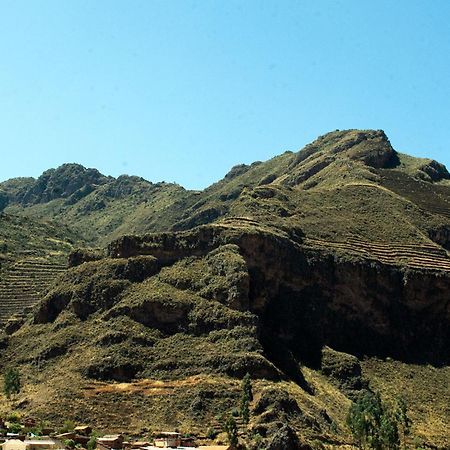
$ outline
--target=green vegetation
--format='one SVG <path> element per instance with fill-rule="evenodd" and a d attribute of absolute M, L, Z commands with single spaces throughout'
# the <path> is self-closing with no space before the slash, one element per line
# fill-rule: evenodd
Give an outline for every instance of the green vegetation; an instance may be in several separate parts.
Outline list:
<path fill-rule="evenodd" d="M 226 432 L 228 439 L 229 444 L 234 447 L 238 447 L 237 446 L 239 442 L 238 435 L 238 428 L 235 420 L 233 416 L 229 415 L 226 419 L 224 426 L 224 431 Z"/>
<path fill-rule="evenodd" d="M 378 393 L 365 392 L 350 408 L 347 418 L 347 423 L 350 428 L 354 438 L 359 447 L 378 450 L 389 449 L 395 450 L 400 448 L 401 443 L 406 446 L 405 439 L 409 435 L 411 423 L 407 413 L 407 407 L 404 399 L 399 399 L 393 404 L 387 403 L 383 403 Z"/>
<path fill-rule="evenodd" d="M 12 397 L 11 396 L 19 393 L 21 389 L 21 379 L 19 369 L 15 368 L 8 368 L 4 374 L 4 378 L 3 391 L 8 399 Z"/>
<path fill-rule="evenodd" d="M 23 431 L 23 427 L 18 423 L 11 423 L 8 428 L 8 432 L 11 433 L 20 433 Z"/>
<path fill-rule="evenodd" d="M 70 420 L 65 420 L 67 421 L 64 421 L 63 425 L 60 430 L 60 433 L 66 433 L 71 432 L 74 430 L 75 426 L 74 422 Z"/>
<path fill-rule="evenodd" d="M 9 198 L 6 192 L 0 190 L 0 215 L 9 203 Z"/>
<path fill-rule="evenodd" d="M 75 441 L 71 439 L 66 439 L 68 440 L 64 440 L 64 444 L 65 448 L 75 449 L 76 445 Z"/>
<path fill-rule="evenodd" d="M 87 450 L 94 450 L 96 447 L 96 442 L 98 435 L 96 432 L 92 432 L 86 446 Z"/>
<path fill-rule="evenodd" d="M 242 393 L 240 407 L 240 415 L 244 423 L 244 424 L 248 424 L 250 419 L 250 412 L 249 405 L 253 398 L 252 386 L 251 381 L 250 375 L 248 372 L 244 377 L 242 381 Z"/>

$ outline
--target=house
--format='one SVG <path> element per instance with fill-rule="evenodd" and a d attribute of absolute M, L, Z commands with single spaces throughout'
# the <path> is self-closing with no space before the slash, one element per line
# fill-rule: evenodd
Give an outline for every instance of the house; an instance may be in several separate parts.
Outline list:
<path fill-rule="evenodd" d="M 2 450 L 26 450 L 26 445 L 24 441 L 17 439 L 10 439 L 1 444 Z"/>
<path fill-rule="evenodd" d="M 49 450 L 60 449 L 64 448 L 63 444 L 57 440 L 51 439 L 40 439 L 26 440 L 22 441 L 17 439 L 10 439 L 1 444 L 3 450 Z"/>
<path fill-rule="evenodd" d="M 53 439 L 33 439 L 31 440 L 25 440 L 24 442 L 26 446 L 26 450 L 37 450 L 58 449 L 63 449 L 64 445 L 60 441 Z"/>
<path fill-rule="evenodd" d="M 117 450 L 123 448 L 123 440 L 124 440 L 122 435 L 106 435 L 100 438 L 97 438 L 97 449 L 102 450 L 109 450 L 113 449 Z"/>
<path fill-rule="evenodd" d="M 86 425 L 80 425 L 82 426 L 77 426 L 74 428 L 74 432 L 79 435 L 86 436 L 90 436 L 91 432 L 92 434 L 92 429 L 90 426 Z"/>
<path fill-rule="evenodd" d="M 160 448 L 176 448 L 181 445 L 181 434 L 177 432 L 159 432 L 154 440 L 154 446 Z"/>

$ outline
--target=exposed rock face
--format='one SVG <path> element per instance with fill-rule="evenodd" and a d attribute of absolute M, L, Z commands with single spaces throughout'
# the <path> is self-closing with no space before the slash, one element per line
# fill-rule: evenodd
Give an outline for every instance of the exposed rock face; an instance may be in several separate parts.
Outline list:
<path fill-rule="evenodd" d="M 444 165 L 434 160 L 427 164 L 421 167 L 418 172 L 418 176 L 426 181 L 437 182 L 446 179 L 450 179 L 450 174 Z"/>
<path fill-rule="evenodd" d="M 152 255 L 165 265 L 190 256 L 203 256 L 223 244 L 237 244 L 248 268 L 249 278 L 248 301 L 243 295 L 240 301 L 233 304 L 233 308 L 246 309 L 246 304 L 239 304 L 244 298 L 249 310 L 258 315 L 263 341 L 281 343 L 300 359 L 319 362 L 322 345 L 327 344 L 337 349 L 358 355 L 389 355 L 408 360 L 442 362 L 448 359 L 447 349 L 450 342 L 449 313 L 446 300 L 450 291 L 450 277 L 430 271 L 413 271 L 406 273 L 395 267 L 365 262 L 337 261 L 332 257 L 309 252 L 300 245 L 281 235 L 255 229 L 251 232 L 237 228 L 215 226 L 199 228 L 192 232 L 173 234 L 151 235 L 143 238 L 124 237 L 110 245 L 110 255 L 122 257 L 140 253 Z"/>
<path fill-rule="evenodd" d="M 340 352 L 337 352 L 328 347 L 324 347 L 322 351 L 321 368 L 322 373 L 326 375 L 344 392 L 352 399 L 356 399 L 361 389 L 367 385 L 362 378 L 360 361 L 355 356 Z"/>
<path fill-rule="evenodd" d="M 56 169 L 51 169 L 45 172 L 36 180 L 34 184 L 21 193 L 19 201 L 23 204 L 31 204 L 44 203 L 52 200 L 56 198 L 66 198 L 71 196 L 80 189 L 85 191 L 79 196 L 81 198 L 91 192 L 93 189 L 88 187 L 104 183 L 109 179 L 95 169 L 87 169 L 80 165 L 76 164 L 65 164 Z"/>
<path fill-rule="evenodd" d="M 450 225 L 444 225 L 435 229 L 429 230 L 429 235 L 431 240 L 442 246 L 448 250 L 450 250 Z"/>

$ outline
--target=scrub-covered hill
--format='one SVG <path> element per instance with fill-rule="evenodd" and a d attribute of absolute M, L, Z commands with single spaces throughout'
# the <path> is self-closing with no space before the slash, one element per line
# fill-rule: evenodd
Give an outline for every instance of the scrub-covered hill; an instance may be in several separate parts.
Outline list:
<path fill-rule="evenodd" d="M 93 245 L 104 245 L 113 238 L 129 232 L 136 233 L 166 229 L 172 225 L 172 215 L 193 195 L 176 184 L 164 183 L 151 183 L 139 177 L 123 175 L 117 178 L 104 176 L 94 169 L 87 169 L 77 164 L 66 164 L 58 168 L 46 171 L 37 179 L 30 178 L 9 180 L 0 184 L 0 189 L 5 193 L 8 200 L 6 211 L 10 214 L 31 217 L 38 220 L 51 220 L 75 230 Z"/>
<path fill-rule="evenodd" d="M 70 256 L 70 268 L 59 277 L 58 282 L 46 292 L 26 323 L 2 339 L 2 360 L 18 366 L 26 377 L 25 387 L 15 405 L 25 413 L 56 421 L 61 417 L 92 423 L 99 429 L 137 431 L 143 428 L 174 428 L 204 434 L 208 428 L 221 429 L 221 415 L 240 407 L 240 380 L 248 372 L 253 379 L 254 395 L 249 426 L 240 426 L 241 440 L 257 448 L 317 448 L 350 444 L 352 439 L 344 418 L 350 405 L 366 388 L 378 389 L 387 401 L 403 393 L 414 421 L 409 445 L 422 441 L 435 448 L 448 448 L 450 335 L 450 184 L 447 169 L 435 161 L 413 158 L 396 152 L 383 132 L 351 130 L 328 133 L 297 153 L 287 153 L 266 162 L 234 167 L 223 180 L 196 194 L 175 188 L 177 199 L 146 219 L 150 225 L 164 216 L 157 233 L 129 234 L 113 239 L 103 251 L 78 250 Z M 13 198 L 9 211 L 35 214 L 59 199 L 20 208 Z M 95 190 L 65 210 L 93 197 L 121 178 L 99 183 Z M 62 208 L 53 218 L 66 221 Z M 143 216 L 139 218 L 139 231 L 145 231 Z M 113 212 L 114 200 L 103 211 Z"/>

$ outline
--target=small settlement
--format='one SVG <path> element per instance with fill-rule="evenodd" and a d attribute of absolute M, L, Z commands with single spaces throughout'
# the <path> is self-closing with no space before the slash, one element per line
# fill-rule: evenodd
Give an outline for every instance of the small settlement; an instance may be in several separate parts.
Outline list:
<path fill-rule="evenodd" d="M 152 439 L 148 440 L 126 440 L 122 434 L 106 435 L 99 437 L 92 437 L 93 429 L 89 426 L 80 426 L 74 427 L 72 431 L 57 434 L 53 429 L 42 429 L 42 435 L 37 436 L 30 432 L 26 433 L 25 430 L 31 430 L 36 424 L 33 419 L 28 418 L 22 421 L 20 425 L 24 432 L 8 433 L 0 438 L 2 450 L 59 450 L 72 449 L 85 450 L 89 449 L 102 450 L 157 450 L 163 448 L 194 450 L 234 450 L 230 445 L 203 445 L 197 446 L 194 438 L 190 437 L 185 437 L 177 432 L 166 431 L 154 433 Z M 8 429 L 8 423 L 0 418 L 0 427 L 3 429 Z"/>

